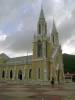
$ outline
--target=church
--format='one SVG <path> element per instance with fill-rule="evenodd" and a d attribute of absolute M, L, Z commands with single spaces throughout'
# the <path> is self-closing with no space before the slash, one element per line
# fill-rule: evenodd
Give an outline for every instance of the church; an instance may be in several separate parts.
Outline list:
<path fill-rule="evenodd" d="M 61 83 L 64 81 L 64 75 L 63 60 L 61 46 L 59 42 L 59 38 L 57 30 L 55 24 L 54 20 L 53 23 L 51 34 L 49 37 L 47 34 L 47 25 L 44 14 L 43 10 L 42 8 L 40 14 L 39 19 L 37 25 L 37 35 L 36 33 L 33 37 L 32 46 L 32 50 L 33 54 L 32 55 L 17 57 L 11 58 L 9 57 L 5 54 L 4 53 L 0 54 L 0 81 L 7 81 L 5 82 L 12 81 L 19 81 L 28 82 L 26 81 L 33 82 L 51 82 L 52 79 L 54 79 L 54 81 L 56 84 Z"/>

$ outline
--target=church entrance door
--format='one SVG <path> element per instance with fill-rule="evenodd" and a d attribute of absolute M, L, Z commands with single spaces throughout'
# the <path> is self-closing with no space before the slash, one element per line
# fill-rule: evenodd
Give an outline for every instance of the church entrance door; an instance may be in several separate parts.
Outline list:
<path fill-rule="evenodd" d="M 19 70 L 18 75 L 18 79 L 21 80 L 22 80 L 22 72 L 23 71 Z"/>

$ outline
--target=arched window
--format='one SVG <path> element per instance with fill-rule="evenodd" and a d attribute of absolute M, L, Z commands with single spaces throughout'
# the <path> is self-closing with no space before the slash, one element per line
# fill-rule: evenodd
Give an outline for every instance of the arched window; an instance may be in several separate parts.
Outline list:
<path fill-rule="evenodd" d="M 47 27 L 45 22 L 45 34 L 47 34 Z"/>
<path fill-rule="evenodd" d="M 32 69 L 29 69 L 29 79 L 31 79 L 31 78 L 32 74 L 31 76 L 32 72 Z"/>
<path fill-rule="evenodd" d="M 10 72 L 10 79 L 12 79 L 13 75 L 12 70 Z"/>
<path fill-rule="evenodd" d="M 5 71 L 3 69 L 2 74 L 2 78 L 6 77 L 5 76 Z"/>
<path fill-rule="evenodd" d="M 38 41 L 37 48 L 37 56 L 40 57 L 42 56 L 42 45 L 41 41 Z"/>
<path fill-rule="evenodd" d="M 47 56 L 47 40 L 46 42 L 46 58 Z"/>
<path fill-rule="evenodd" d="M 53 45 L 54 43 L 54 35 L 53 37 Z"/>
<path fill-rule="evenodd" d="M 41 34 L 41 26 L 40 23 L 38 29 L 39 27 L 38 31 L 39 29 L 38 33 Z"/>

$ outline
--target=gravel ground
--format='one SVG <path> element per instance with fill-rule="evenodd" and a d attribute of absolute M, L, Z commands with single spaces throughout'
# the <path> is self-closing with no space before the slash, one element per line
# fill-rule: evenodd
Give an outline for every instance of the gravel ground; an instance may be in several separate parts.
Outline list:
<path fill-rule="evenodd" d="M 53 88 L 50 86 L 49 85 L 45 86 L 33 85 L 34 86 L 28 85 L 27 85 L 19 84 L 21 85 L 17 84 L 12 84 L 0 83 L 0 100 L 75 100 L 75 83 L 65 83 L 63 86 L 63 87 L 58 86 L 60 87 L 53 87 Z"/>

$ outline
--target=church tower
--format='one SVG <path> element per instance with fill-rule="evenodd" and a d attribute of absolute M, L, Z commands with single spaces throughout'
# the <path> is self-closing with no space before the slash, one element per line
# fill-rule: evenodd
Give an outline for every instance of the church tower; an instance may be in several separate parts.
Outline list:
<path fill-rule="evenodd" d="M 48 78 L 47 72 L 48 74 L 47 69 L 48 71 L 47 66 L 47 55 L 48 57 L 47 48 L 47 41 L 48 43 L 47 38 L 47 26 L 44 14 L 42 7 L 41 10 L 39 18 L 37 25 L 37 35 L 34 35 L 33 48 L 33 66 L 32 64 L 33 68 L 33 75 L 32 75 L 34 79 L 35 79 L 39 80 L 37 79 L 42 80 L 47 80 Z"/>
<path fill-rule="evenodd" d="M 51 38 L 52 48 L 53 48 L 52 50 L 52 54 L 51 58 L 53 67 L 52 71 L 53 69 L 52 75 L 53 73 L 52 78 L 53 76 L 56 83 L 61 83 L 64 79 L 64 74 L 63 63 L 62 52 L 61 47 L 59 43 L 59 38 L 57 30 L 55 24 L 54 19 L 53 21 L 53 25 L 51 34 Z"/>
<path fill-rule="evenodd" d="M 43 58 L 45 57 L 46 59 L 47 55 L 47 40 L 46 42 L 47 38 L 47 26 L 46 21 L 44 15 L 43 9 L 41 8 L 40 16 L 38 21 L 37 28 L 37 57 L 40 58 L 40 57 Z"/>
<path fill-rule="evenodd" d="M 47 26 L 46 21 L 44 15 L 43 9 L 41 8 L 40 16 L 39 19 L 37 27 L 38 31 L 37 29 L 38 35 L 46 36 L 47 32 Z"/>
<path fill-rule="evenodd" d="M 37 25 L 37 33 L 38 34 L 34 35 L 33 44 L 33 49 L 32 64 L 32 79 L 37 81 L 37 80 L 41 81 L 39 80 L 44 81 L 51 81 L 53 78 L 55 82 L 57 83 L 60 81 L 58 80 L 63 80 L 63 66 L 62 57 L 61 46 L 59 44 L 59 40 L 58 33 L 56 29 L 56 27 L 54 22 L 53 20 L 53 25 L 51 35 L 51 40 L 47 35 L 47 25 L 44 14 L 42 7 L 41 10 L 39 18 Z"/>
<path fill-rule="evenodd" d="M 39 58 L 37 59 L 42 58 L 47 58 L 47 26 L 46 21 L 44 15 L 43 9 L 41 8 L 40 16 L 38 21 L 37 28 L 37 35 L 35 36 L 34 34 L 34 44 L 36 44 L 36 48 L 34 53 L 33 51 L 33 56 L 34 54 L 35 58 Z M 35 55 L 35 53 L 36 53 L 36 54 Z"/>
<path fill-rule="evenodd" d="M 53 21 L 53 25 L 52 29 L 51 38 L 53 46 L 55 46 L 59 45 L 59 39 L 57 30 L 55 24 L 54 19 Z"/>

